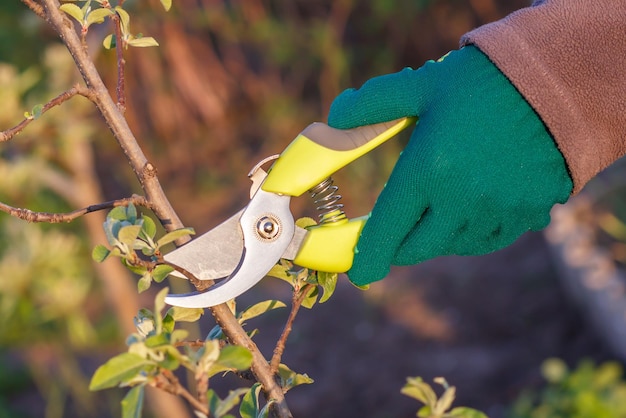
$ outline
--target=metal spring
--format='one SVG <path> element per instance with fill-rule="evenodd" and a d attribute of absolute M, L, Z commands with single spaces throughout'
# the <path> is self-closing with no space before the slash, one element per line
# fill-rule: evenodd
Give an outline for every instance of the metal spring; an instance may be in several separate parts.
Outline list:
<path fill-rule="evenodd" d="M 344 205 L 337 202 L 343 197 L 337 193 L 338 189 L 338 186 L 334 185 L 332 178 L 329 177 L 313 188 L 309 190 L 310 195 L 313 200 L 317 210 L 322 213 L 318 215 L 320 224 L 335 222 L 346 218 L 346 214 L 342 209 Z"/>

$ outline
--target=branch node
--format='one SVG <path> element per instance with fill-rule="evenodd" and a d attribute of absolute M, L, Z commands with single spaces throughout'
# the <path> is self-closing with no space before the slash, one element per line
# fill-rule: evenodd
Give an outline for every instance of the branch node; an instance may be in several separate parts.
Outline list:
<path fill-rule="evenodd" d="M 145 179 L 153 178 L 157 176 L 157 170 L 155 166 L 151 163 L 150 162 L 146 162 L 143 168 L 142 172 Z"/>

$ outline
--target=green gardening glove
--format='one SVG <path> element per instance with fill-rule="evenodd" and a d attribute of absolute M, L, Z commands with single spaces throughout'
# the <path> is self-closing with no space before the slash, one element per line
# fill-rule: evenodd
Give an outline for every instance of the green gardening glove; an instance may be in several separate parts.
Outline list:
<path fill-rule="evenodd" d="M 511 83 L 480 50 L 472 45 L 450 53 L 438 62 L 430 61 L 417 70 L 408 69 L 368 80 L 359 90 L 346 90 L 333 101 L 328 118 L 329 125 L 343 129 L 397 119 L 406 116 L 418 116 L 418 122 L 387 183 L 376 203 L 359 239 L 353 266 L 347 275 L 354 284 L 362 285 L 385 278 L 391 265 L 411 265 L 442 255 L 481 255 L 508 246 L 526 231 L 543 229 L 549 222 L 551 207 L 568 199 L 573 187 L 564 159 L 538 116 Z"/>

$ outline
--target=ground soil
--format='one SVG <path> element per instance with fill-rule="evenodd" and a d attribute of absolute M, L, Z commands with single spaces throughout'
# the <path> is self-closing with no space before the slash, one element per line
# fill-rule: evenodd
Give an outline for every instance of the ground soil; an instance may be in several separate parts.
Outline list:
<path fill-rule="evenodd" d="M 382 418 L 413 417 L 418 409 L 418 402 L 399 393 L 407 376 L 421 376 L 428 380 L 441 375 L 457 388 L 457 405 L 470 406 L 484 411 L 492 418 L 504 418 L 506 409 L 523 389 L 541 386 L 540 365 L 547 357 L 561 357 L 574 366 L 581 358 L 592 358 L 600 361 L 611 357 L 605 346 L 566 296 L 560 284 L 542 234 L 532 233 L 524 236 L 512 246 L 496 253 L 480 257 L 449 257 L 430 261 L 414 267 L 394 269 L 391 276 L 364 292 L 353 287 L 343 278 L 334 296 L 325 304 L 300 313 L 287 345 L 284 361 L 294 370 L 307 374 L 315 380 L 314 385 L 297 387 L 286 395 L 295 418 L 352 417 Z M 254 323 L 262 332 L 256 338 L 265 351 L 270 351 L 284 313 L 274 313 Z M 261 285 L 254 298 L 273 296 L 288 300 L 284 283 L 277 281 Z"/>

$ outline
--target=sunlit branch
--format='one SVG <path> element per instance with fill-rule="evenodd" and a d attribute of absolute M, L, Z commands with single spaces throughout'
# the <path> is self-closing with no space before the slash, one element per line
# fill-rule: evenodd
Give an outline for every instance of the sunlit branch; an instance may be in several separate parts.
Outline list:
<path fill-rule="evenodd" d="M 39 4 L 33 0 L 20 0 L 36 14 L 37 14 L 40 18 L 45 19 L 45 13 L 43 7 Z"/>
<path fill-rule="evenodd" d="M 300 308 L 310 288 L 315 285 L 307 284 L 300 289 L 300 292 L 294 291 L 292 299 L 292 307 L 286 323 L 281 335 L 274 349 L 273 355 L 270 364 L 270 368 L 273 374 L 276 374 L 280 365 L 282 355 L 285 349 L 287 339 L 292 329 L 293 323 Z"/>
<path fill-rule="evenodd" d="M 42 223 L 57 223 L 70 222 L 80 217 L 90 213 L 106 209 L 110 209 L 119 206 L 127 206 L 132 203 L 133 205 L 151 208 L 151 204 L 143 196 L 133 195 L 132 197 L 105 202 L 88 206 L 84 208 L 75 210 L 70 212 L 62 213 L 38 212 L 23 208 L 18 208 L 10 206 L 4 203 L 0 202 L 0 211 L 4 212 L 12 216 L 29 222 Z"/>
<path fill-rule="evenodd" d="M 154 382 L 151 384 L 155 387 L 174 395 L 180 396 L 189 402 L 190 405 L 197 411 L 208 417 L 209 411 L 208 406 L 196 398 L 180 384 L 179 379 L 170 371 L 164 369 Z"/>
<path fill-rule="evenodd" d="M 115 29 L 116 45 L 117 73 L 117 88 L 116 86 L 117 104 L 120 112 L 124 113 L 126 109 L 125 84 L 125 60 L 123 54 L 123 52 L 126 46 L 123 36 L 121 18 L 116 13 L 113 18 Z"/>
<path fill-rule="evenodd" d="M 60 105 L 78 94 L 91 100 L 93 96 L 93 92 L 89 89 L 76 83 L 75 86 L 52 99 L 42 107 L 41 114 L 43 114 L 55 106 Z M 24 118 L 20 123 L 13 127 L 0 132 L 0 142 L 5 142 L 10 140 L 22 131 L 32 122 L 36 119 L 36 115 L 30 115 Z"/>

